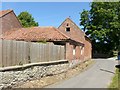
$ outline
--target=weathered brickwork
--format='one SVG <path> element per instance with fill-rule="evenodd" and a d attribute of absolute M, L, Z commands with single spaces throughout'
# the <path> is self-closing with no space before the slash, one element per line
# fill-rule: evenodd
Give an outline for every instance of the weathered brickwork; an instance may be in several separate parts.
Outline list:
<path fill-rule="evenodd" d="M 59 30 L 68 36 L 76 41 L 83 43 L 85 39 L 84 36 L 84 32 L 82 32 L 79 28 L 71 19 L 67 18 L 58 28 Z M 69 29 L 70 27 L 70 31 L 66 31 L 67 26 Z"/>
<path fill-rule="evenodd" d="M 85 53 L 85 59 L 90 59 L 92 54 L 92 49 L 91 40 L 90 42 L 89 38 L 85 37 L 85 51 L 84 49 Z"/>
<path fill-rule="evenodd" d="M 3 33 L 10 30 L 11 29 L 17 28 L 21 28 L 22 27 L 16 16 L 13 11 L 10 11 L 8 14 L 1 17 L 0 18 L 0 24 L 2 28 L 2 33 Z"/>
<path fill-rule="evenodd" d="M 84 32 L 81 30 L 79 28 L 70 18 L 67 18 L 58 28 L 61 32 L 70 37 L 72 40 L 77 41 L 77 43 L 73 42 L 67 42 L 66 45 L 66 59 L 70 60 L 74 60 L 78 59 L 76 60 L 81 60 L 83 61 L 91 58 L 91 40 L 90 42 L 89 38 L 86 37 Z"/>

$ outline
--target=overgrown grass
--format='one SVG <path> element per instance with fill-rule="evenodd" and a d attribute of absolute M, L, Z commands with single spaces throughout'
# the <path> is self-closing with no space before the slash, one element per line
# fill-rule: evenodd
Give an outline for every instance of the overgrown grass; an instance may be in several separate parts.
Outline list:
<path fill-rule="evenodd" d="M 116 69 L 116 71 L 115 76 L 114 76 L 110 85 L 109 88 L 119 88 L 119 90 L 120 90 L 120 73 L 118 69 Z"/>

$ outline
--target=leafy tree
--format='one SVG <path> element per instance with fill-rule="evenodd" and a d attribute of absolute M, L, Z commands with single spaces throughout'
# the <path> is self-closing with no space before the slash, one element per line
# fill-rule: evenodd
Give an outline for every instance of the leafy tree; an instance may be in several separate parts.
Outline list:
<path fill-rule="evenodd" d="M 80 25 L 83 25 L 84 26 L 83 31 L 85 32 L 87 27 L 89 24 L 89 11 L 83 10 L 82 14 L 81 12 L 81 17 L 80 22 L 81 20 Z"/>
<path fill-rule="evenodd" d="M 35 21 L 31 14 L 29 14 L 26 10 L 25 12 L 21 12 L 18 16 L 18 18 L 20 21 L 23 27 L 29 27 L 38 26 L 38 22 L 35 22 Z"/>
<path fill-rule="evenodd" d="M 81 14 L 81 19 L 80 24 L 85 27 L 84 28 L 86 32 L 87 35 L 89 35 L 92 41 L 93 46 L 93 50 L 98 52 L 107 53 L 114 50 L 118 50 L 120 46 L 120 2 L 92 2 L 91 5 L 91 9 L 89 11 L 83 10 L 83 12 Z"/>

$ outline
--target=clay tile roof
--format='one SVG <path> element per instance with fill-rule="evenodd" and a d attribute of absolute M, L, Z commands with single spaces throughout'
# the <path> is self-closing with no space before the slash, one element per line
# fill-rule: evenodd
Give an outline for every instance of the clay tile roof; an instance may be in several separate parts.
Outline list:
<path fill-rule="evenodd" d="M 13 40 L 17 40 L 32 41 L 44 41 L 42 40 L 49 41 L 58 41 L 65 40 L 69 39 L 69 37 L 62 33 L 57 30 L 59 29 L 52 27 L 32 27 L 30 28 L 21 28 L 18 30 L 10 30 L 10 31 L 3 34 L 2 39 Z"/>
<path fill-rule="evenodd" d="M 0 12 L 0 17 L 2 17 L 9 13 L 13 11 L 14 10 L 3 10 L 1 11 Z"/>

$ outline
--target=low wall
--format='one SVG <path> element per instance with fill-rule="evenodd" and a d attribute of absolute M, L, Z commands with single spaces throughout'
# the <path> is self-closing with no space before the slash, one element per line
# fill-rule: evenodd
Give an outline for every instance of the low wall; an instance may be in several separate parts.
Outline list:
<path fill-rule="evenodd" d="M 42 77 L 47 76 L 58 74 L 65 71 L 69 68 L 70 65 L 67 60 L 62 60 L 58 61 L 48 62 L 38 63 L 34 63 L 21 66 L 8 67 L 4 68 L 0 68 L 0 89 L 5 88 L 9 88 L 25 83 L 27 81 L 29 81 L 42 78 Z"/>

